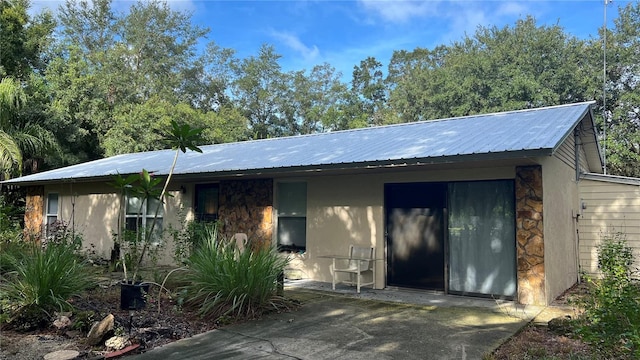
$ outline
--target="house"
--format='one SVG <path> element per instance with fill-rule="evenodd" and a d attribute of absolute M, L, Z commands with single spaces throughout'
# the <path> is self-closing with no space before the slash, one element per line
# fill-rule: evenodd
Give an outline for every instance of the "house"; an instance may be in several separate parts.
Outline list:
<path fill-rule="evenodd" d="M 194 220 L 220 219 L 224 233 L 246 232 L 251 240 L 275 243 L 294 258 L 291 265 L 300 277 L 331 282 L 330 259 L 321 256 L 347 252 L 350 243 L 376 247 L 376 288 L 405 287 L 472 296 L 498 297 L 516 300 L 524 304 L 547 304 L 578 280 L 580 264 L 592 266 L 592 260 L 578 257 L 591 244 L 576 237 L 584 212 L 592 207 L 580 184 L 598 177 L 607 181 L 598 144 L 590 102 L 567 105 L 291 137 L 203 146 L 203 153 L 189 152 L 180 155 L 170 190 L 172 196 L 163 207 L 162 226 L 180 226 L 179 212 Z M 85 236 L 85 244 L 107 258 L 112 248 L 120 197 L 107 184 L 113 174 L 138 173 L 144 168 L 159 176 L 168 174 L 174 151 L 163 150 L 121 155 L 4 181 L 28 188 L 26 225 L 32 232 L 55 220 L 63 220 Z M 638 192 L 630 193 L 630 202 L 638 203 Z"/>
<path fill-rule="evenodd" d="M 596 174 L 582 174 L 579 185 L 580 201 L 577 238 L 579 245 L 580 254 L 579 258 L 581 271 L 595 275 L 598 271 L 598 260 L 597 247 L 601 242 L 603 237 L 622 237 L 632 249 L 635 256 L 635 262 L 631 267 L 637 271 L 632 275 L 636 277 L 640 276 L 640 238 L 640 179 L 626 177 Z"/>

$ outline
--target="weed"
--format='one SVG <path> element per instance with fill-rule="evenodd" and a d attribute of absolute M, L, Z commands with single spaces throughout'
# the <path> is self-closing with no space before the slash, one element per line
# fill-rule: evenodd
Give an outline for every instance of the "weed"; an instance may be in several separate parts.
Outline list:
<path fill-rule="evenodd" d="M 598 265 L 603 277 L 599 279 L 587 276 L 586 280 L 590 285 L 590 296 L 583 298 L 584 315 L 579 319 L 577 331 L 584 339 L 614 354 L 619 353 L 640 357 L 640 288 L 632 278 L 632 272 L 633 255 L 632 250 L 626 243 L 624 234 L 619 232 L 605 235 L 602 243 L 598 248 Z"/>

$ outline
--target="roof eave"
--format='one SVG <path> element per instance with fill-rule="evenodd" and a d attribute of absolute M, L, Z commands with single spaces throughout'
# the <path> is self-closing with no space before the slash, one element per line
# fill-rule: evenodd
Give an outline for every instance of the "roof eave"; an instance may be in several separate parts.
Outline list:
<path fill-rule="evenodd" d="M 470 154 L 465 154 L 450 156 L 426 157 L 363 162 L 324 164 L 315 164 L 300 166 L 269 168 L 261 168 L 212 172 L 175 173 L 174 176 L 185 179 L 194 176 L 209 174 L 215 178 L 253 176 L 266 176 L 281 173 L 317 172 L 339 170 L 362 170 L 376 168 L 386 168 L 448 164 L 456 164 L 465 162 L 486 161 L 494 161 L 549 156 L 553 155 L 553 149 L 543 148 L 541 149 L 529 149 L 514 151 L 494 152 Z M 3 182 L 7 185 L 26 186 L 35 186 L 65 183 L 80 183 L 106 181 L 113 175 L 104 176 L 55 179 L 56 180 L 17 181 Z"/>

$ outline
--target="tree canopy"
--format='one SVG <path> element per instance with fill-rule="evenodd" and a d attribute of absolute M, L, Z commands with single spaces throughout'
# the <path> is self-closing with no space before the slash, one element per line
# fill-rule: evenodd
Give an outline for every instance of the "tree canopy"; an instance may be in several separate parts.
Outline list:
<path fill-rule="evenodd" d="M 1 156 L 4 176 L 66 165 L 121 153 L 164 148 L 160 135 L 175 119 L 192 127 L 205 129 L 197 145 L 328 131 L 561 104 L 596 99 L 595 113 L 601 135 L 606 133 L 607 171 L 612 174 L 640 177 L 640 3 L 631 3 L 621 8 L 614 27 L 607 30 L 606 109 L 602 96 L 603 43 L 604 29 L 589 39 L 577 39 L 558 25 L 539 25 L 534 17 L 525 17 L 511 25 L 482 27 L 454 42 L 430 48 L 397 49 L 386 66 L 370 55 L 354 66 L 350 82 L 344 82 L 341 73 L 327 63 L 295 71 L 282 70 L 281 56 L 273 45 L 265 44 L 252 55 L 238 59 L 235 50 L 218 46 L 214 39 L 203 45 L 210 30 L 193 24 L 189 13 L 171 9 L 165 1 L 134 1 L 126 11 L 114 11 L 112 0 L 69 0 L 60 7 L 56 17 L 47 12 L 30 17 L 28 0 L 0 1 L 0 78 L 23 101 L 3 104 L 2 134 L 18 147 L 11 149 L 3 139 Z M 30 133 L 39 141 L 37 146 L 20 145 L 20 136 Z M 23 160 L 16 160 L 16 148 Z"/>

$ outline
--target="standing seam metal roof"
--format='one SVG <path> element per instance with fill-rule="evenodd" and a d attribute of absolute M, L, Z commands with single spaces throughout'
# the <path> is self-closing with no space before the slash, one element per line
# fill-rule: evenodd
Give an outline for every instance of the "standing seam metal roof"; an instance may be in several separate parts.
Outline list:
<path fill-rule="evenodd" d="M 591 101 L 575 104 L 419 122 L 279 138 L 202 146 L 203 153 L 192 152 L 180 153 L 174 174 L 220 173 L 308 167 L 324 167 L 342 165 L 393 163 L 446 157 L 451 158 L 467 155 L 493 154 L 538 151 L 551 155 L 585 115 L 590 112 Z M 91 178 L 139 172 L 143 168 L 161 175 L 169 173 L 175 150 L 163 150 L 119 155 L 9 180 L 4 182 L 17 184 L 70 179 Z"/>

